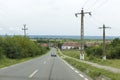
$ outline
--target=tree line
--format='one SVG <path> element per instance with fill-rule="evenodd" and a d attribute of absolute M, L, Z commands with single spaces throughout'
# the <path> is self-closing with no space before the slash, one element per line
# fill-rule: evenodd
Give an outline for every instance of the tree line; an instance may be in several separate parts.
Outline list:
<path fill-rule="evenodd" d="M 47 52 L 49 48 L 41 47 L 41 46 L 36 43 L 38 42 L 35 42 L 31 41 L 28 37 L 18 36 L 9 37 L 11 36 L 6 36 L 4 37 L 0 37 L 0 59 L 4 58 L 5 57 L 13 59 L 19 59 L 23 58 L 32 57 L 39 55 L 41 55 Z"/>
<path fill-rule="evenodd" d="M 117 39 L 114 39 L 111 43 L 106 45 L 106 49 L 105 54 L 106 52 L 106 57 L 109 59 L 120 59 L 120 39 L 119 38 L 115 38 Z M 85 51 L 87 54 L 87 56 L 91 57 L 102 58 L 103 54 L 102 55 L 103 52 L 102 47 L 103 45 L 102 44 L 98 46 L 87 47 L 85 50 Z"/>

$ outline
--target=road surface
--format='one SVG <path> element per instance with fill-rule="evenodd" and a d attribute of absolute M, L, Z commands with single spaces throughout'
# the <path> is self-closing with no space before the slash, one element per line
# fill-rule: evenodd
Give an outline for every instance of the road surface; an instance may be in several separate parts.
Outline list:
<path fill-rule="evenodd" d="M 34 59 L 21 63 L 8 67 L 7 67 L 0 69 L 0 80 L 91 80 L 91 79 L 79 71 L 78 71 L 63 60 L 59 57 L 58 56 L 56 57 L 51 57 L 51 53 L 56 53 L 55 49 L 53 48 L 49 53 L 41 57 Z"/>

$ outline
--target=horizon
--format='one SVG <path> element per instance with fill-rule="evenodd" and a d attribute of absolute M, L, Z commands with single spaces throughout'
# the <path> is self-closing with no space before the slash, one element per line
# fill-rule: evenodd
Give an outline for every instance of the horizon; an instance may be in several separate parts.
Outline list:
<path fill-rule="evenodd" d="M 50 39 L 48 38 L 57 39 L 79 39 L 80 41 L 80 36 L 74 35 L 26 35 L 30 38 L 34 38 L 33 39 L 39 38 Z M 96 39 L 102 40 L 103 38 L 103 36 L 84 36 L 84 39 L 93 39 L 98 40 Z M 108 39 L 112 40 L 116 38 L 120 38 L 120 36 L 106 36 L 106 41 Z M 23 35 L 0 35 L 0 36 L 4 37 L 5 36 L 25 36 Z"/>

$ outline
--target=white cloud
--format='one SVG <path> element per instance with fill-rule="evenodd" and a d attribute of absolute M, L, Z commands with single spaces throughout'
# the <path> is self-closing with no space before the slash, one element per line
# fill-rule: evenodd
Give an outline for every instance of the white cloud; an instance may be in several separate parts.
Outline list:
<path fill-rule="evenodd" d="M 120 22 L 119 24 L 120 18 L 119 20 L 120 14 L 119 16 L 120 12 L 119 10 L 120 6 L 119 4 L 120 2 L 119 0 L 88 0 L 88 1 L 85 5 L 85 1 L 87 0 L 1 0 L 0 3 L 0 25 L 6 26 L 0 28 L 7 29 L 3 32 L 0 33 L 3 34 L 4 34 L 10 31 L 10 32 L 13 31 L 13 33 L 23 34 L 21 29 L 23 26 L 23 24 L 27 24 L 28 29 L 29 27 L 28 33 L 31 34 L 45 34 L 50 35 L 55 34 L 60 35 L 58 34 L 69 35 L 79 35 L 80 23 L 80 15 L 77 19 L 74 15 L 76 12 L 80 12 L 81 9 L 84 4 L 85 11 L 92 11 L 92 15 L 93 14 L 91 18 L 87 15 L 85 15 L 85 34 L 88 35 L 101 35 L 101 33 L 97 28 L 105 23 L 107 26 L 114 27 L 110 29 L 112 30 L 108 30 L 106 31 L 110 34 L 107 35 L 119 35 L 120 26 L 119 28 Z M 102 5 L 99 7 L 97 6 Z M 14 27 L 9 27 L 12 26 Z M 17 26 L 18 28 L 15 27 Z"/>

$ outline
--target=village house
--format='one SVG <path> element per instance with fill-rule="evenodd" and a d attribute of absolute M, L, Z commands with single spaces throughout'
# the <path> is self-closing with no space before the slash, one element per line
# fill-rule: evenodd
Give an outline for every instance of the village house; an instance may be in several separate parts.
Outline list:
<path fill-rule="evenodd" d="M 74 49 L 81 49 L 80 43 L 76 42 L 67 42 L 65 43 L 61 46 L 62 51 L 63 50 L 67 50 Z M 97 43 L 86 43 L 85 45 L 86 47 L 95 46 L 99 46 L 101 44 Z"/>
<path fill-rule="evenodd" d="M 48 43 L 41 43 L 40 46 L 44 47 L 48 47 L 49 46 Z"/>
<path fill-rule="evenodd" d="M 65 50 L 68 49 L 66 50 L 73 49 L 80 49 L 80 43 L 74 42 L 67 42 L 65 43 L 61 46 L 62 51 L 63 50 Z"/>

